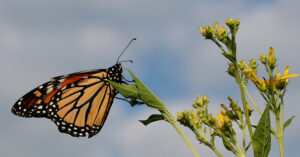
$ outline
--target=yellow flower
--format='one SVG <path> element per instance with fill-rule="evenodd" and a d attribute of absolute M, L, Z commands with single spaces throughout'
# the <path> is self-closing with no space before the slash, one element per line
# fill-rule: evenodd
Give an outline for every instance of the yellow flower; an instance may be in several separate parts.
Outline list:
<path fill-rule="evenodd" d="M 201 127 L 201 125 L 199 119 L 198 119 L 196 114 L 195 113 L 193 109 L 192 109 L 190 113 L 191 113 L 192 119 L 192 120 L 196 126 L 197 128 Z"/>
<path fill-rule="evenodd" d="M 270 86 L 271 81 L 269 80 L 267 80 L 259 79 L 253 70 L 249 68 L 247 64 L 244 61 L 243 63 L 246 69 L 242 70 L 246 77 L 247 78 L 253 82 L 257 87 L 263 91 L 266 90 L 266 86 L 268 88 L 270 88 L 271 84 Z M 281 76 L 280 70 L 277 75 L 279 77 L 275 80 L 273 80 L 273 87 L 277 87 L 275 86 L 283 83 L 288 79 L 293 77 L 297 77 L 299 75 L 297 74 L 292 74 L 288 75 L 289 70 L 289 66 L 288 65 L 285 69 L 284 76 Z M 271 46 L 269 56 L 273 56 L 273 49 Z"/>
<path fill-rule="evenodd" d="M 288 75 L 289 70 L 289 66 L 286 66 L 284 74 L 284 76 L 281 76 L 280 70 L 278 73 L 279 77 L 278 79 L 273 81 L 273 85 L 275 86 L 281 83 L 282 83 L 286 82 L 284 81 L 290 78 L 300 76 L 297 74 L 292 74 Z M 265 82 L 269 87 L 270 85 L 270 80 L 265 80 Z"/>
<path fill-rule="evenodd" d="M 226 33 L 226 29 L 223 24 L 221 28 L 218 27 L 218 22 L 215 22 L 215 27 L 216 33 L 215 33 L 217 38 L 221 41 L 224 42 L 226 42 L 226 40 L 228 36 L 228 34 Z"/>
<path fill-rule="evenodd" d="M 215 118 L 216 123 L 218 128 L 221 130 L 223 130 L 225 125 L 229 125 L 225 123 L 228 123 L 230 121 L 229 117 L 221 110 L 220 109 L 220 114 L 217 114 L 217 117 L 219 118 Z M 215 136 L 217 133 L 216 129 L 211 135 L 211 136 Z"/>
<path fill-rule="evenodd" d="M 217 114 L 218 120 L 216 117 L 216 122 L 218 126 L 218 128 L 222 129 L 223 128 L 225 123 L 229 121 L 229 117 L 221 110 L 220 111 L 221 114 Z M 220 119 L 220 123 L 219 121 Z"/>

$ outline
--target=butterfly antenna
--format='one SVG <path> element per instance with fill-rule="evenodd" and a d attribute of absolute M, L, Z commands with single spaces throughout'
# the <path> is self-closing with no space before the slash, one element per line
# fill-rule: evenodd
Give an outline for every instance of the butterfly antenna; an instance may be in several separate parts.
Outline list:
<path fill-rule="evenodd" d="M 119 63 L 119 59 L 125 51 L 134 40 L 136 40 L 136 38 L 133 38 L 127 45 L 119 56 L 117 60 L 117 63 Z"/>
<path fill-rule="evenodd" d="M 133 63 L 133 61 L 131 60 L 121 60 L 123 61 L 119 61 L 119 63 L 124 62 L 128 62 Z"/>

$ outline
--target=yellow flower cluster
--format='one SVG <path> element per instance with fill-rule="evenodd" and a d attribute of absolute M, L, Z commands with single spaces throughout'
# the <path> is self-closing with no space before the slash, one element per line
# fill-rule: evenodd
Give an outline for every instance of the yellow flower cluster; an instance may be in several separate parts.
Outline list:
<path fill-rule="evenodd" d="M 250 69 L 244 60 L 243 59 L 242 63 L 244 67 L 243 72 L 245 74 L 246 78 L 252 81 L 260 90 L 264 92 L 265 91 L 269 88 L 271 88 L 271 82 L 270 80 L 260 79 L 257 76 L 255 72 L 251 67 Z M 275 80 L 273 80 L 273 88 L 276 87 L 281 89 L 286 85 L 286 81 L 290 78 L 299 76 L 297 75 L 299 74 L 288 74 L 289 72 L 289 66 L 286 66 L 284 73 L 284 75 L 282 76 L 280 71 L 279 70 L 277 74 L 275 74 Z M 272 47 L 270 47 L 269 54 L 269 56 L 267 57 L 262 55 L 261 58 L 262 63 L 264 64 L 268 63 L 268 64 L 270 68 L 274 68 L 277 60 L 274 56 L 274 51 Z"/>

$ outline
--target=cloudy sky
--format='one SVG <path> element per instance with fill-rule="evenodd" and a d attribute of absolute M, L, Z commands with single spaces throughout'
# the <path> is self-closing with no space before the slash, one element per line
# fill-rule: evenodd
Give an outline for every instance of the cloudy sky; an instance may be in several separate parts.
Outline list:
<path fill-rule="evenodd" d="M 0 69 L 1 73 L 0 104 L 0 156 L 16 156 L 29 157 L 41 156 L 50 157 L 54 156 L 123 157 L 161 157 L 170 156 L 175 157 L 194 156 L 177 133 L 170 125 L 164 122 L 158 122 L 146 127 L 137 121 L 145 118 L 157 111 L 141 106 L 133 108 L 128 104 L 119 100 L 115 100 L 105 126 L 98 135 L 90 139 L 84 138 L 75 138 L 68 135 L 59 133 L 56 126 L 49 119 L 28 119 L 15 116 L 10 111 L 16 100 L 33 88 L 55 76 L 83 70 L 99 68 L 107 68 L 113 65 L 121 51 L 131 38 L 136 37 L 137 39 L 121 58 L 125 60 L 130 58 L 135 64 L 126 63 L 122 64 L 134 72 L 156 95 L 161 98 L 174 114 L 179 111 L 190 108 L 197 94 L 210 96 L 209 110 L 217 114 L 220 103 L 227 103 L 226 97 L 230 96 L 240 102 L 238 95 L 238 88 L 231 77 L 226 74 L 226 61 L 217 48 L 212 42 L 203 39 L 198 29 L 198 25 L 205 25 L 212 24 L 216 21 L 223 23 L 229 17 L 241 19 L 240 29 L 237 36 L 238 52 L 239 59 L 244 59 L 258 58 L 260 53 L 267 53 L 269 46 L 273 46 L 279 59 L 279 70 L 283 71 L 286 65 L 290 65 L 290 73 L 300 73 L 299 51 L 300 21 L 299 0 L 229 0 L 225 2 L 216 0 L 188 0 L 184 1 L 174 0 L 147 1 L 135 0 L 75 0 L 69 1 L 53 0 L 49 1 L 29 0 L 0 0 Z M 291 126 L 287 129 L 284 138 L 286 156 L 295 157 L 300 153 L 298 144 L 300 139 L 298 135 L 300 131 L 299 108 L 299 78 L 293 78 L 286 96 L 285 117 L 296 116 Z M 208 148 L 198 144 L 193 135 L 188 129 L 181 127 L 193 144 L 200 156 L 215 156 Z M 278 156 L 279 148 L 274 138 L 270 156 Z M 263 109 L 263 102 L 252 86 L 250 92 Z M 225 156 L 232 156 L 231 152 L 221 149 Z M 221 142 L 217 141 L 218 146 L 222 147 Z"/>

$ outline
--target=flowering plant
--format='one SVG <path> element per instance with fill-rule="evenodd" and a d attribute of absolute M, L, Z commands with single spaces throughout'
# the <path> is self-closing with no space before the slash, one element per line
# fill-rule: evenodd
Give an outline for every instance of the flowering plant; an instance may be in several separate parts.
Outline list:
<path fill-rule="evenodd" d="M 235 38 L 241 20 L 228 18 L 225 23 L 229 30 L 229 32 L 223 24 L 221 28 L 216 21 L 215 27 L 209 25 L 207 26 L 198 26 L 203 37 L 214 42 L 221 50 L 221 54 L 229 61 L 227 73 L 234 78 L 239 87 L 240 95 L 242 104 L 240 105 L 233 98 L 228 97 L 229 103 L 228 107 L 221 103 L 221 109 L 219 114 L 215 117 L 208 110 L 209 97 L 205 96 L 201 97 L 198 94 L 196 100 L 192 105 L 192 109 L 183 111 L 177 113 L 177 121 L 184 126 L 189 128 L 195 135 L 196 139 L 201 143 L 209 147 L 218 157 L 222 157 L 222 153 L 218 149 L 215 144 L 215 139 L 220 137 L 225 148 L 230 151 L 236 156 L 241 157 L 246 157 L 246 153 L 249 147 L 252 147 L 253 153 L 255 157 L 267 157 L 271 148 L 271 134 L 277 139 L 280 150 L 280 156 L 284 157 L 283 137 L 285 128 L 290 125 L 294 117 L 290 117 L 288 120 L 284 121 L 284 97 L 286 92 L 287 86 L 290 82 L 289 78 L 298 76 L 298 74 L 289 74 L 289 66 L 286 66 L 283 77 L 280 71 L 274 73 L 277 63 L 277 59 L 274 55 L 274 49 L 270 46 L 268 55 L 262 54 L 260 57 L 260 61 L 266 72 L 266 76 L 262 78 L 257 77 L 257 71 L 258 65 L 256 59 L 251 59 L 248 65 L 245 60 L 238 61 L 237 56 L 237 48 Z M 130 99 L 129 101 L 133 106 L 137 104 L 145 104 L 150 107 L 158 110 L 161 114 L 153 114 L 146 120 L 140 120 L 145 125 L 160 120 L 164 120 L 172 125 L 179 134 L 185 141 L 196 157 L 200 157 L 178 126 L 174 117 L 161 100 L 157 97 L 129 70 L 125 68 L 131 75 L 135 84 L 120 84 L 113 82 L 110 83 L 126 98 Z M 249 80 L 254 84 L 257 90 L 265 101 L 265 106 L 262 112 L 251 96 L 247 89 Z M 253 112 L 257 112 L 261 115 L 257 124 L 253 124 L 250 118 Z M 274 129 L 271 123 L 270 113 L 274 115 L 274 120 L 277 129 Z M 237 138 L 237 135 L 241 135 L 243 138 Z M 242 145 L 239 145 L 239 140 L 241 140 Z M 246 138 L 250 138 L 249 142 Z M 253 106 L 256 110 L 252 109 Z"/>

